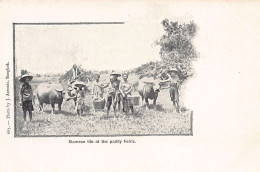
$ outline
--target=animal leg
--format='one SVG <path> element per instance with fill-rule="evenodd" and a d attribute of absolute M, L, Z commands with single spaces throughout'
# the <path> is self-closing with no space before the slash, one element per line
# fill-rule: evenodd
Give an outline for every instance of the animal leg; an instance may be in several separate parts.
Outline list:
<path fill-rule="evenodd" d="M 153 101 L 153 108 L 156 109 L 157 109 L 156 104 L 156 100 L 158 99 L 154 98 Z"/>
<path fill-rule="evenodd" d="M 146 108 L 148 111 L 149 109 L 149 102 L 148 98 L 145 98 Z"/>
<path fill-rule="evenodd" d="M 156 106 L 156 99 L 153 100 L 153 105 Z"/>
<path fill-rule="evenodd" d="M 58 108 L 60 112 L 61 110 L 61 104 L 58 104 Z"/>
<path fill-rule="evenodd" d="M 141 106 L 143 106 L 144 105 L 143 100 L 144 102 L 144 97 L 142 96 Z"/>
<path fill-rule="evenodd" d="M 44 115 L 44 104 L 43 103 L 39 103 L 41 104 L 39 105 L 41 110 L 40 113 L 41 111 L 41 116 L 44 116 L 44 122 L 47 122 L 47 115 L 48 114 Z"/>
<path fill-rule="evenodd" d="M 51 105 L 52 109 L 51 113 L 53 116 L 55 108 L 55 104 L 52 103 Z"/>

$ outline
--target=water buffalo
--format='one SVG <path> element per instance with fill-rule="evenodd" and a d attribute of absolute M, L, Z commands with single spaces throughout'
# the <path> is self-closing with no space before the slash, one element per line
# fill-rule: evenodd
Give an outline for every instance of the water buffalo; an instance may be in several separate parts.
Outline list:
<path fill-rule="evenodd" d="M 39 103 L 40 110 L 43 111 L 43 104 L 51 104 L 52 110 L 52 115 L 55 109 L 55 104 L 58 104 L 58 109 L 61 110 L 61 107 L 63 100 L 64 95 L 63 88 L 60 84 L 44 83 L 43 83 L 39 85 L 38 86 L 36 90 L 36 95 L 38 99 Z"/>
<path fill-rule="evenodd" d="M 146 108 L 149 109 L 149 103 L 148 99 L 153 100 L 153 105 L 156 105 L 156 101 L 158 97 L 158 93 L 160 90 L 160 86 L 159 82 L 155 81 L 151 82 L 147 82 L 143 81 L 145 82 L 141 82 L 138 87 L 138 92 L 139 94 L 142 98 L 142 104 L 143 106 L 143 101 L 145 98 Z"/>

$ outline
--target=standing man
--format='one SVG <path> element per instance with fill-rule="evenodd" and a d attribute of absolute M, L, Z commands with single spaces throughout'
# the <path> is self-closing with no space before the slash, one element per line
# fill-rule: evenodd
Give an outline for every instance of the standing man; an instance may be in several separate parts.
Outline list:
<path fill-rule="evenodd" d="M 76 88 L 77 90 L 76 100 L 76 104 L 75 111 L 77 112 L 78 116 L 82 115 L 83 114 L 83 110 L 85 106 L 84 97 L 85 99 L 85 90 L 86 90 L 84 86 L 80 86 Z"/>
<path fill-rule="evenodd" d="M 75 64 L 74 64 L 71 70 L 72 72 L 72 76 L 68 81 L 68 96 L 67 101 L 71 99 L 73 99 L 75 104 L 75 111 L 77 111 L 77 94 L 78 86 L 76 86 L 82 84 L 85 85 L 85 84 L 78 80 L 79 78 L 82 74 L 80 71 L 80 68 Z"/>
<path fill-rule="evenodd" d="M 68 80 L 68 84 L 70 85 L 76 81 L 77 79 L 78 81 L 79 76 L 81 76 L 82 75 L 80 71 L 79 72 L 79 68 L 75 63 L 72 68 L 72 77 Z"/>
<path fill-rule="evenodd" d="M 23 111 L 23 116 L 25 124 L 26 124 L 26 114 L 27 110 L 29 113 L 29 117 L 31 123 L 32 120 L 32 111 L 34 110 L 33 105 L 33 101 L 34 101 L 33 97 L 33 93 L 31 85 L 29 83 L 32 79 L 33 77 L 28 74 L 24 74 L 19 81 L 23 83 L 21 86 L 20 91 L 20 103 L 22 107 Z"/>
<path fill-rule="evenodd" d="M 169 86 L 163 89 L 171 88 L 169 90 L 170 97 L 172 102 L 173 102 L 173 106 L 175 107 L 177 112 L 179 113 L 180 112 L 179 101 L 179 95 L 180 81 L 178 76 L 178 72 L 177 69 L 173 68 L 169 70 L 168 71 L 168 75 L 167 73 L 168 79 L 166 80 L 162 80 L 159 82 L 164 83 L 169 82 Z"/>
<path fill-rule="evenodd" d="M 95 76 L 95 80 L 93 84 L 92 94 L 93 94 L 94 99 L 97 98 L 103 99 L 104 97 L 104 88 L 108 87 L 108 84 L 103 84 L 100 80 L 100 74 L 96 74 Z"/>
<path fill-rule="evenodd" d="M 114 114 L 115 113 L 116 115 L 116 105 L 118 105 L 118 111 L 122 110 L 121 109 L 120 104 L 121 98 L 119 89 L 120 81 L 119 79 L 118 81 L 118 77 L 122 76 L 121 75 L 115 72 L 114 72 L 110 74 L 110 83 L 108 88 L 107 103 L 107 115 L 109 115 L 110 108 L 113 103 Z"/>
<path fill-rule="evenodd" d="M 128 103 L 127 96 L 130 95 L 131 95 L 132 88 L 132 84 L 128 81 L 128 75 L 126 72 L 122 75 L 123 81 L 120 83 L 119 90 L 122 96 L 123 112 L 129 112 L 129 107 L 131 111 L 133 113 L 134 113 L 133 106 L 129 101 Z"/>

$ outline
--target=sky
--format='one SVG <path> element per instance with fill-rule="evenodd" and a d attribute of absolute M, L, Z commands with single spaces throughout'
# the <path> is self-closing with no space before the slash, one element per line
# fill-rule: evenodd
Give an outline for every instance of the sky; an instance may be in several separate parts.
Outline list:
<path fill-rule="evenodd" d="M 125 24 L 104 24 L 62 25 L 16 25 L 15 41 L 17 68 L 17 72 L 19 73 L 21 69 L 26 69 L 32 73 L 61 73 L 71 68 L 74 63 L 81 65 L 83 69 L 98 70 L 124 70 L 140 66 L 142 64 L 149 62 L 149 61 L 160 60 L 159 51 L 160 47 L 155 45 L 154 43 L 163 33 L 162 27 L 160 23 L 142 23 L 138 22 L 125 22 Z"/>
<path fill-rule="evenodd" d="M 79 15 L 71 16 L 58 20 L 54 20 L 58 17 L 56 12 L 53 21 L 49 19 L 48 22 L 56 22 L 54 21 L 65 22 L 71 21 L 78 22 L 103 22 L 125 22 L 121 24 L 114 25 L 110 24 L 102 25 L 93 24 L 77 25 L 15 25 L 15 45 L 16 67 L 17 74 L 19 75 L 21 69 L 26 69 L 30 72 L 35 74 L 52 73 L 63 73 L 71 68 L 74 63 L 81 65 L 85 70 L 126 70 L 137 67 L 147 62 L 160 60 L 159 49 L 161 48 L 153 43 L 157 40 L 160 39 L 164 32 L 161 21 L 166 18 L 174 21 L 187 22 L 194 19 L 192 15 L 188 12 L 178 11 L 179 7 L 175 5 L 174 9 L 178 10 L 171 11 L 162 4 L 152 4 L 148 7 L 140 5 L 138 9 L 134 4 L 119 4 L 115 7 L 112 3 L 110 7 L 105 6 L 95 7 L 95 11 L 91 11 L 92 7 L 88 4 L 88 8 L 81 6 L 77 7 Z M 75 21 L 76 16 L 79 16 L 79 21 Z M 35 22 L 43 21 L 38 18 Z M 88 18 L 81 18 L 86 15 Z M 36 9 L 35 13 L 40 13 Z M 72 21 L 69 17 L 74 17 Z M 52 14 L 50 9 L 50 16 Z"/>

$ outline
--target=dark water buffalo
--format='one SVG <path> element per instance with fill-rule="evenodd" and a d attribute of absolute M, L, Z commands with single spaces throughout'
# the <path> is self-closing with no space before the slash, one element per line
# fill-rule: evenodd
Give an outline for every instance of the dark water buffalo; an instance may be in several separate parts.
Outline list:
<path fill-rule="evenodd" d="M 158 97 L 158 94 L 160 90 L 160 86 L 159 82 L 155 81 L 151 82 L 141 82 L 138 87 L 138 91 L 139 95 L 142 97 L 142 103 L 143 105 L 143 101 L 145 98 L 146 108 L 149 109 L 149 100 L 147 99 L 153 100 L 153 105 L 156 105 L 156 101 Z"/>
<path fill-rule="evenodd" d="M 52 110 L 52 115 L 55 109 L 55 104 L 58 104 L 58 109 L 61 110 L 61 107 L 63 100 L 64 95 L 63 88 L 60 84 L 45 83 L 39 84 L 36 90 L 36 95 L 38 99 L 40 108 L 43 112 L 43 104 L 51 104 Z"/>

